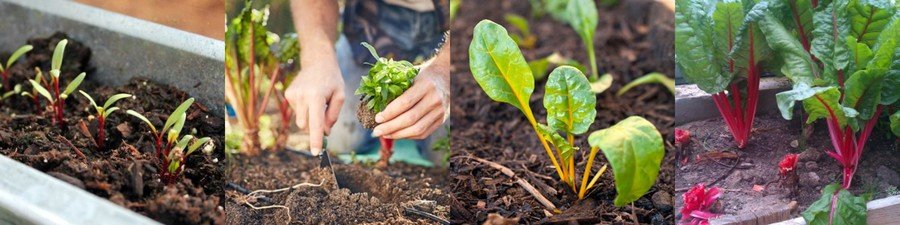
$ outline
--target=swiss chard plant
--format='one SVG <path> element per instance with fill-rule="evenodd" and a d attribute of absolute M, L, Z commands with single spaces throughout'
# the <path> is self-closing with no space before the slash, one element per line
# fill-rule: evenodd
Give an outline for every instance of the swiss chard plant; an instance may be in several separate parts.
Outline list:
<path fill-rule="evenodd" d="M 535 117 L 530 106 L 531 95 L 534 90 L 534 77 L 519 48 L 508 34 L 505 28 L 489 20 L 484 20 L 476 25 L 472 42 L 469 47 L 469 66 L 476 81 L 488 96 L 495 101 L 508 104 L 520 110 L 532 127 L 562 182 L 569 186 L 580 199 L 585 197 L 588 192 L 596 183 L 605 170 L 605 165 L 589 180 L 596 155 L 602 151 L 612 167 L 618 195 L 614 201 L 615 206 L 621 206 L 636 200 L 648 191 L 656 179 L 664 153 L 662 137 L 653 125 L 643 118 L 634 116 L 627 118 L 608 128 L 591 133 L 588 138 L 590 149 L 582 176 L 576 176 L 575 159 L 580 149 L 574 135 L 581 135 L 588 131 L 596 116 L 596 97 L 591 91 L 589 82 L 582 72 L 573 67 L 565 66 L 558 67 L 551 72 L 546 83 L 546 92 L 543 98 L 543 104 L 547 111 L 547 124 L 540 123 Z"/>
<path fill-rule="evenodd" d="M 759 95 L 760 62 L 768 59 L 771 51 L 761 34 L 760 27 L 756 22 L 765 8 L 766 2 L 758 3 L 754 0 L 731 1 L 677 0 L 675 43 L 677 65 L 687 80 L 695 84 L 702 90 L 711 94 L 717 108 L 727 125 L 739 148 L 744 148 L 750 138 Z M 710 8 L 714 9 L 711 13 Z"/>
<path fill-rule="evenodd" d="M 53 113 L 53 122 L 59 126 L 60 130 L 65 130 L 66 126 L 66 122 L 64 118 L 65 101 L 77 88 L 84 79 L 86 74 L 82 72 L 67 85 L 65 89 L 60 89 L 61 83 L 60 75 L 62 74 L 60 69 L 63 61 L 64 50 L 68 42 L 65 38 L 64 40 L 59 41 L 54 50 L 51 63 L 50 78 L 49 82 L 44 83 L 33 80 L 29 80 L 33 90 L 48 100 L 49 106 Z M 47 87 L 42 86 L 47 84 Z"/>
<path fill-rule="evenodd" d="M 153 138 L 160 178 L 165 184 L 169 185 L 174 184 L 181 175 L 183 171 L 185 161 L 189 155 L 202 147 L 207 148 L 213 148 L 212 139 L 208 137 L 198 138 L 190 134 L 182 135 L 182 130 L 186 121 L 187 111 L 194 101 L 194 98 L 189 98 L 178 106 L 167 118 L 163 126 L 159 129 L 147 118 L 143 115 L 133 110 L 127 110 L 126 113 L 139 119 L 149 127 Z"/>
<path fill-rule="evenodd" d="M 363 76 L 359 88 L 355 91 L 355 95 L 359 95 L 361 100 L 357 117 L 364 127 L 368 129 L 372 129 L 378 124 L 375 121 L 375 115 L 385 109 L 389 103 L 395 99 L 412 86 L 414 80 L 419 71 L 412 63 L 404 60 L 397 61 L 379 56 L 373 46 L 367 43 L 360 43 L 369 50 L 376 62 L 372 66 L 367 75 Z M 380 138 L 381 146 L 379 166 L 387 166 L 392 153 L 393 139 Z"/>
<path fill-rule="evenodd" d="M 582 40 L 589 58 L 589 62 L 591 69 L 591 75 L 589 79 L 591 82 L 591 90 L 595 93 L 599 93 L 607 89 L 612 80 L 612 76 L 606 73 L 601 77 L 599 73 L 594 46 L 594 36 L 598 23 L 598 17 L 597 8 L 593 0 L 569 0 L 566 4 L 566 17 L 565 21 L 573 28 Z"/>
<path fill-rule="evenodd" d="M 29 45 L 24 45 L 16 50 L 7 60 L 6 64 L 0 64 L 0 75 L 2 75 L 3 82 L 2 83 L 5 91 L 9 91 L 9 88 L 11 88 L 9 81 L 10 70 L 14 63 L 23 55 L 33 49 L 33 46 Z"/>
<path fill-rule="evenodd" d="M 826 152 L 843 167 L 842 184 L 825 187 L 822 198 L 802 213 L 809 224 L 865 224 L 867 196 L 856 197 L 846 191 L 851 185 L 865 146 L 882 114 L 887 109 L 897 107 L 898 92 L 900 79 L 896 64 L 900 50 L 900 21 L 895 4 L 890 1 L 835 0 L 818 2 L 792 1 L 771 3 L 759 23 L 771 47 L 777 51 L 783 60 L 781 70 L 793 83 L 793 89 L 775 95 L 783 118 L 792 119 L 795 102 L 801 101 L 809 124 L 822 118 L 826 122 L 833 149 Z"/>
<path fill-rule="evenodd" d="M 24 91 L 20 94 L 25 97 L 31 98 L 36 111 L 39 115 L 43 107 L 41 103 L 41 95 L 38 91 L 38 89 L 33 88 L 29 93 Z M 29 80 L 29 84 L 38 84 L 41 86 L 48 86 L 47 82 L 44 78 L 43 72 L 37 67 L 34 68 L 35 73 L 35 77 Z"/>
<path fill-rule="evenodd" d="M 97 130 L 94 139 L 95 145 L 101 150 L 105 148 L 106 136 L 106 120 L 108 116 L 120 108 L 113 106 L 119 100 L 132 97 L 132 95 L 123 93 L 118 94 L 111 96 L 106 100 L 102 106 L 99 106 L 91 96 L 85 92 L 79 90 L 79 93 L 87 99 L 95 109 L 96 115 L 93 117 L 97 119 Z"/>
<path fill-rule="evenodd" d="M 265 111 L 271 97 L 275 96 L 281 120 L 280 127 L 274 132 L 280 135 L 276 139 L 274 148 L 278 149 L 283 145 L 286 138 L 282 135 L 287 133 L 293 113 L 284 97 L 284 89 L 292 79 L 292 74 L 288 66 L 296 62 L 299 57 L 299 48 L 295 35 L 288 34 L 282 37 L 267 30 L 268 8 L 260 10 L 254 9 L 250 1 L 246 1 L 245 7 L 238 16 L 230 20 L 226 29 L 225 95 L 228 102 L 234 109 L 236 119 L 242 132 L 241 150 L 248 155 L 256 155 L 262 147 L 259 134 L 261 128 L 259 118 L 265 115 Z"/>

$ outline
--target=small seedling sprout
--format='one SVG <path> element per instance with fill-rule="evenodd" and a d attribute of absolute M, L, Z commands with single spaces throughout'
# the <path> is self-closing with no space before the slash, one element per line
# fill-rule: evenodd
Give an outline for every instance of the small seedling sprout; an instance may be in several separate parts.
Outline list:
<path fill-rule="evenodd" d="M 61 67 L 65 48 L 68 41 L 66 39 L 59 41 L 53 53 L 50 73 L 51 75 L 49 85 L 49 87 L 45 88 L 42 83 L 35 80 L 29 80 L 34 90 L 39 94 L 47 99 L 54 113 L 53 122 L 59 126 L 61 130 L 65 129 L 64 112 L 64 105 L 65 101 L 72 92 L 74 92 L 87 75 L 83 72 L 68 84 L 64 90 L 60 91 L 60 81 Z"/>
<path fill-rule="evenodd" d="M 17 85 L 19 84 L 15 85 L 13 89 L 9 91 L 1 93 L 3 94 L 1 95 L 0 96 L 0 101 L 1 103 L 3 99 L 4 100 L 12 96 L 21 92 L 21 85 Z M 7 88 L 1 84 L 0 83 L 0 87 Z"/>
<path fill-rule="evenodd" d="M 2 84 L 4 88 L 9 88 L 9 71 L 13 63 L 15 63 L 18 59 L 20 57 L 34 48 L 30 45 L 25 45 L 16 50 L 8 59 L 5 65 L 0 63 L 0 74 L 2 74 L 3 83 Z"/>
<path fill-rule="evenodd" d="M 123 93 L 114 95 L 108 98 L 105 102 L 102 107 L 97 105 L 94 99 L 89 95 L 83 91 L 79 91 L 79 93 L 89 100 L 91 104 L 94 108 L 96 112 L 96 117 L 98 121 L 97 130 L 97 134 L 95 139 L 95 143 L 99 149 L 103 149 L 105 146 L 105 142 L 106 134 L 105 129 L 106 119 L 110 114 L 119 109 L 120 108 L 112 106 L 117 102 L 122 99 L 132 97 L 132 95 Z"/>
<path fill-rule="evenodd" d="M 145 123 L 151 130 L 151 132 L 155 139 L 156 154 L 158 159 L 158 166 L 162 171 L 160 174 L 163 182 L 167 184 L 173 184 L 180 175 L 183 170 L 183 163 L 188 156 L 207 143 L 211 144 L 211 138 L 206 137 L 200 138 L 190 135 L 180 136 L 183 127 L 186 120 L 186 110 L 194 103 L 194 98 L 189 98 L 176 108 L 168 117 L 162 129 L 158 129 L 149 119 L 137 112 L 132 110 L 127 110 L 126 113 L 139 119 Z"/>

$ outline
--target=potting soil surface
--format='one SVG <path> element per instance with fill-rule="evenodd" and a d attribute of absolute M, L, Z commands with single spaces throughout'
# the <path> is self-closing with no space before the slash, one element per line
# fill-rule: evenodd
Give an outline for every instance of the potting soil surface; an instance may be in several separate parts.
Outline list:
<path fill-rule="evenodd" d="M 92 117 L 95 113 L 88 100 L 79 94 L 72 93 L 66 101 L 65 108 L 66 127 L 62 130 L 52 122 L 50 114 L 46 111 L 47 100 L 41 99 L 42 107 L 37 107 L 31 99 L 17 95 L 3 101 L 0 110 L 0 153 L 89 192 L 163 223 L 172 224 L 224 224 L 224 212 L 221 207 L 223 191 L 223 147 L 224 122 L 219 114 L 210 112 L 202 105 L 196 102 L 187 112 L 183 133 L 213 138 L 217 146 L 211 154 L 195 153 L 188 157 L 184 166 L 184 178 L 169 187 L 160 181 L 152 136 L 147 126 L 140 120 L 123 112 L 129 109 L 141 113 L 158 126 L 162 125 L 171 111 L 189 97 L 185 92 L 143 79 L 134 79 L 122 86 L 115 87 L 103 86 L 90 80 L 94 69 L 90 65 L 91 50 L 77 40 L 69 39 L 63 62 L 61 80 L 63 89 L 79 72 L 87 72 L 87 78 L 79 87 L 101 103 L 116 93 L 128 93 L 137 97 L 120 100 L 116 105 L 122 109 L 107 117 L 106 129 L 108 134 L 104 149 L 100 149 L 88 135 L 96 135 L 97 120 Z M 58 33 L 48 38 L 34 38 L 27 42 L 35 47 L 24 59 L 11 68 L 11 84 L 27 84 L 27 79 L 35 77 L 34 67 L 40 67 L 47 80 L 52 52 L 59 40 L 66 38 L 65 34 Z M 30 85 L 23 85 L 23 90 L 31 91 Z M 85 156 L 76 155 L 76 149 L 82 151 Z M 80 128 L 83 123 L 89 133 Z"/>
<path fill-rule="evenodd" d="M 717 186 L 725 190 L 713 212 L 728 214 L 738 214 L 768 210 L 795 200 L 799 206 L 791 215 L 795 218 L 812 203 L 820 198 L 822 187 L 832 183 L 841 183 L 842 177 L 841 167 L 837 161 L 824 152 L 833 150 L 826 126 L 821 121 L 815 128 L 805 150 L 799 148 L 799 142 L 792 144 L 800 135 L 803 123 L 799 118 L 789 121 L 782 119 L 780 115 L 758 115 L 754 121 L 751 137 L 744 149 L 738 149 L 722 119 L 716 118 L 688 123 L 677 128 L 691 131 L 691 141 L 679 153 L 678 175 L 675 181 L 677 201 L 676 208 L 680 209 L 683 203 L 680 197 L 687 189 L 698 183 L 704 183 L 708 186 Z M 900 177 L 897 173 L 900 169 L 900 157 L 897 157 L 897 145 L 894 138 L 888 137 L 886 128 L 876 127 L 864 151 L 850 189 L 856 195 L 871 191 L 874 199 L 900 194 L 897 188 L 900 183 Z M 790 153 L 799 154 L 796 170 L 800 182 L 795 182 L 780 178 L 778 164 L 785 155 Z"/>
<path fill-rule="evenodd" d="M 555 52 L 588 65 L 587 55 L 580 39 L 570 26 L 546 16 L 539 19 L 531 18 L 529 5 L 523 2 L 507 1 L 464 1 L 453 24 L 452 87 L 453 102 L 451 111 L 453 151 L 450 161 L 452 191 L 458 201 L 453 202 L 451 213 L 453 222 L 458 223 L 479 224 L 495 213 L 505 218 L 518 219 L 520 223 L 607 223 L 616 224 L 638 222 L 648 224 L 673 224 L 672 197 L 673 155 L 667 153 L 659 177 L 652 189 L 632 205 L 614 208 L 612 201 L 616 194 L 612 175 L 609 171 L 601 177 L 595 189 L 583 200 L 578 201 L 571 188 L 560 182 L 549 160 L 524 115 L 514 107 L 493 101 L 485 95 L 473 78 L 468 65 L 468 48 L 475 24 L 484 19 L 490 19 L 506 27 L 512 32 L 518 32 L 503 20 L 503 12 L 514 13 L 528 18 L 532 32 L 538 35 L 536 48 L 523 50 L 525 59 L 530 61 L 545 57 Z M 606 128 L 631 115 L 643 116 L 660 129 L 660 133 L 668 140 L 674 123 L 674 97 L 661 85 L 641 85 L 621 96 L 614 95 L 623 85 L 636 78 L 651 72 L 661 72 L 672 76 L 674 67 L 673 28 L 674 13 L 659 2 L 647 0 L 629 0 L 610 8 L 599 7 L 599 25 L 594 39 L 600 73 L 611 73 L 616 81 L 606 92 L 597 95 L 597 117 L 589 131 Z M 474 160 L 470 156 L 478 157 L 504 165 L 533 185 L 563 212 L 557 216 L 550 213 L 512 179 L 496 170 Z M 530 102 L 536 118 L 543 123 L 546 113 L 542 101 L 544 81 L 537 81 Z M 575 160 L 580 175 L 586 159 L 587 151 L 578 151 Z M 596 171 L 608 161 L 599 154 L 592 171 Z M 575 141 L 580 146 L 587 146 L 586 135 L 581 135 Z M 667 144 L 667 152 L 672 150 L 671 144 Z"/>
<path fill-rule="evenodd" d="M 446 187 L 446 170 L 437 168 L 428 168 L 396 163 L 383 170 L 360 164 L 333 164 L 333 169 L 341 188 L 335 190 L 328 171 L 319 168 L 319 159 L 286 150 L 273 152 L 265 151 L 258 157 L 239 157 L 229 173 L 232 182 L 250 191 L 265 189 L 270 190 L 288 187 L 303 183 L 308 184 L 281 192 L 264 194 L 269 200 L 259 200 L 232 189 L 227 190 L 226 213 L 228 213 L 227 224 L 439 224 L 438 220 L 431 219 L 409 212 L 411 208 L 444 219 L 448 218 L 450 196 L 440 188 Z M 247 203 L 260 207 L 277 205 L 286 206 L 287 208 L 252 209 Z"/>

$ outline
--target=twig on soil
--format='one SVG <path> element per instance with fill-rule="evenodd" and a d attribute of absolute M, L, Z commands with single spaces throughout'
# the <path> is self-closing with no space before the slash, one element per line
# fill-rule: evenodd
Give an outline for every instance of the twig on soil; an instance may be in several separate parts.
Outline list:
<path fill-rule="evenodd" d="M 302 187 L 319 187 L 323 185 L 325 181 L 323 178 L 319 184 L 315 184 L 306 182 L 283 188 L 271 190 L 263 189 L 253 191 L 246 195 L 247 199 L 252 198 L 256 199 L 266 197 L 260 194 L 263 193 L 274 193 L 287 191 Z M 284 205 L 277 205 L 277 204 L 266 206 L 256 206 L 249 202 L 251 201 L 245 199 L 244 204 L 256 210 L 270 209 L 275 208 L 282 208 L 287 210 L 287 215 L 288 219 L 286 224 L 290 224 L 292 220 L 290 213 L 291 212 L 290 208 Z"/>
<path fill-rule="evenodd" d="M 451 222 L 438 216 L 427 212 L 412 208 L 404 208 L 405 212 L 429 219 L 441 224 L 445 225 L 449 225 L 450 223 Z"/>
<path fill-rule="evenodd" d="M 500 164 L 483 159 L 473 156 L 463 156 L 480 162 L 500 171 L 502 173 L 514 179 L 521 186 L 528 192 L 533 196 L 543 205 L 550 210 L 556 213 L 560 212 L 555 206 L 552 202 L 551 202 L 545 197 L 533 186 L 527 181 L 519 177 L 510 169 Z"/>
<path fill-rule="evenodd" d="M 741 162 L 740 158 L 738 158 L 738 159 L 730 168 L 727 172 L 720 176 L 718 178 L 707 184 L 707 186 L 712 186 L 723 179 L 732 174 L 735 169 Z M 688 191 L 691 187 L 687 187 L 685 188 L 679 188 L 674 191 L 678 192 Z"/>
<path fill-rule="evenodd" d="M 86 158 L 82 151 L 72 144 L 69 140 L 62 136 L 58 136 L 57 139 L 62 141 L 63 142 L 75 152 L 78 156 L 82 158 Z"/>

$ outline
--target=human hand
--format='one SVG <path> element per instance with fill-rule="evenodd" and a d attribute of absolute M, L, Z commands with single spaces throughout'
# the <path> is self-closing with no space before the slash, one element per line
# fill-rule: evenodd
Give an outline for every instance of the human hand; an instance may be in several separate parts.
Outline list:
<path fill-rule="evenodd" d="M 296 117 L 296 124 L 301 130 L 308 131 L 310 151 L 315 157 L 323 152 L 323 137 L 330 133 L 332 127 L 337 120 L 345 98 L 344 89 L 344 83 L 338 63 L 334 60 L 321 60 L 309 65 L 304 65 L 285 93 L 286 98 L 294 110 Z"/>
<path fill-rule="evenodd" d="M 374 128 L 372 135 L 379 137 L 391 139 L 423 139 L 427 137 L 443 124 L 449 114 L 449 66 L 439 63 L 430 63 L 423 66 L 411 87 L 387 106 L 382 112 L 376 114 L 375 119 L 379 125 Z"/>

